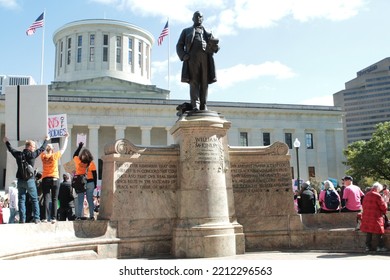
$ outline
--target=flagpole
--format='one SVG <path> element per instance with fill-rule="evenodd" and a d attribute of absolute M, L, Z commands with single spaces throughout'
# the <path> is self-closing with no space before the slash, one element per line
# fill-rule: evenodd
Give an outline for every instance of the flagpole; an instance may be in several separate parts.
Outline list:
<path fill-rule="evenodd" d="M 42 86 L 43 82 L 43 76 L 44 60 L 44 46 L 45 30 L 45 26 L 46 12 L 44 9 L 44 14 L 43 19 L 44 23 L 43 24 L 42 41 L 41 59 L 41 66 L 40 83 Z"/>
<path fill-rule="evenodd" d="M 169 18 L 167 19 L 168 23 L 168 90 L 170 90 L 170 27 Z"/>

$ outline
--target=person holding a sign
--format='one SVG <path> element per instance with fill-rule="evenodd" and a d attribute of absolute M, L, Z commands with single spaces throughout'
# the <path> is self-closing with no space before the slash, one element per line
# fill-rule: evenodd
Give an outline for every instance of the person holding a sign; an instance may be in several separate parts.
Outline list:
<path fill-rule="evenodd" d="M 65 137 L 64 144 L 61 150 L 54 152 L 54 147 L 49 143 L 44 151 L 46 152 L 41 154 L 42 166 L 43 169 L 42 174 L 42 188 L 44 205 L 44 209 L 45 209 L 42 221 L 45 222 L 50 221 L 55 224 L 57 216 L 57 207 L 59 188 L 59 175 L 58 164 L 59 160 L 63 154 L 67 147 L 68 141 L 68 133 L 65 133 Z"/>
<path fill-rule="evenodd" d="M 96 166 L 93 161 L 93 157 L 90 151 L 85 148 L 81 151 L 84 143 L 80 142 L 78 147 L 73 156 L 73 158 L 76 168 L 75 176 L 81 176 L 85 175 L 87 180 L 85 192 L 81 192 L 77 194 L 77 201 L 76 216 L 78 220 L 83 216 L 84 194 L 85 194 L 87 199 L 89 210 L 90 215 L 89 220 L 94 220 L 94 205 L 93 196 L 94 190 L 97 185 L 97 175 Z"/>
<path fill-rule="evenodd" d="M 22 161 L 23 157 L 33 168 L 35 163 L 35 159 L 44 151 L 50 139 L 49 135 L 47 135 L 40 148 L 36 149 L 36 143 L 30 139 L 26 141 L 24 150 L 20 151 L 13 148 L 12 147 L 7 137 L 3 137 L 3 141 L 6 145 L 8 150 L 14 157 L 16 161 L 18 167 L 16 175 L 17 181 L 18 195 L 19 217 L 19 223 L 26 223 L 26 196 L 27 192 L 31 197 L 33 210 L 34 220 L 35 224 L 40 223 L 40 211 L 39 207 L 37 189 L 34 176 L 26 180 L 22 178 Z"/>

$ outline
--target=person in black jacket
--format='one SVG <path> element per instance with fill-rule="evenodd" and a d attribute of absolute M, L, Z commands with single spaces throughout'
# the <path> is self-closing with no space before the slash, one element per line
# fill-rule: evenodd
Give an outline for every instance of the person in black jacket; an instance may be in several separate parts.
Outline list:
<path fill-rule="evenodd" d="M 314 190 L 309 184 L 305 183 L 303 183 L 301 188 L 299 192 L 298 192 L 296 196 L 298 205 L 298 213 L 302 214 L 315 213 L 316 213 L 316 195 Z"/>
<path fill-rule="evenodd" d="M 63 173 L 63 181 L 60 185 L 59 191 L 58 198 L 60 205 L 59 209 L 58 210 L 58 220 L 61 221 L 71 220 L 75 220 L 75 216 L 73 188 L 71 186 L 70 177 L 69 173 L 65 173 L 64 175 Z"/>
<path fill-rule="evenodd" d="M 18 169 L 17 170 L 16 177 L 18 181 L 17 185 L 18 187 L 18 201 L 20 220 L 19 218 L 19 223 L 26 223 L 26 194 L 28 193 L 32 201 L 33 214 L 35 224 L 40 223 L 40 212 L 38 200 L 37 188 L 34 176 L 27 180 L 22 179 L 22 165 L 21 163 L 23 156 L 29 164 L 33 167 L 35 163 L 35 159 L 44 151 L 50 139 L 49 135 L 47 135 L 41 147 L 36 150 L 36 145 L 34 141 L 30 140 L 26 141 L 24 150 L 20 151 L 13 148 L 12 147 L 7 137 L 3 137 L 3 141 L 6 145 L 9 152 L 13 155 L 16 160 L 17 165 Z"/>

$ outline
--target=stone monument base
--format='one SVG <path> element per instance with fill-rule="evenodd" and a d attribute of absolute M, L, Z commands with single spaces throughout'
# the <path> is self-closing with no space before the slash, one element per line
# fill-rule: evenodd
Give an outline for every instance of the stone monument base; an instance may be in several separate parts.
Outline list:
<path fill-rule="evenodd" d="M 234 256 L 236 253 L 236 237 L 233 225 L 227 224 L 229 225 L 202 225 L 189 228 L 175 228 L 173 234 L 173 256 L 181 258 L 202 258 L 213 257 Z"/>
<path fill-rule="evenodd" d="M 172 253 L 176 257 L 220 257 L 236 255 L 236 238 L 242 235 L 236 235 L 237 226 L 232 224 L 232 197 L 232 185 L 229 173 L 229 152 L 227 142 L 227 131 L 232 125 L 216 112 L 208 111 L 185 113 L 170 130 L 180 148 L 178 198 L 178 221 L 173 231 Z"/>

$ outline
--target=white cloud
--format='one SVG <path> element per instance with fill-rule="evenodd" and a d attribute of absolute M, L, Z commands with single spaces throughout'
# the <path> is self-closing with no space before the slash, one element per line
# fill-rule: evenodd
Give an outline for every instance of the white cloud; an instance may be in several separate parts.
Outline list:
<path fill-rule="evenodd" d="M 169 5 L 164 1 L 155 1 L 151 6 L 150 1 L 130 0 L 89 0 L 92 2 L 114 6 L 121 10 L 125 9 L 146 17 L 150 16 L 166 18 L 169 17 L 171 21 L 178 23 L 186 23 L 191 24 L 191 19 L 193 12 L 201 7 L 201 11 L 205 14 L 205 21 L 213 26 L 208 26 L 220 37 L 224 35 L 233 35 L 237 34 L 237 29 L 246 29 L 267 28 L 275 25 L 281 20 L 290 16 L 295 19 L 303 22 L 315 19 L 340 20 L 344 20 L 354 16 L 358 13 L 361 8 L 365 6 L 367 0 L 262 0 L 199 0 L 195 2 L 192 0 L 169 0 Z"/>
<path fill-rule="evenodd" d="M 305 105 L 318 105 L 329 106 L 333 106 L 333 95 L 327 95 L 325 96 L 315 97 L 308 99 L 304 100 L 298 103 Z"/>
<path fill-rule="evenodd" d="M 276 25 L 281 20 L 287 17 L 291 16 L 295 19 L 303 22 L 314 19 L 325 19 L 334 21 L 339 20 L 344 20 L 355 16 L 365 4 L 365 0 L 276 0 L 271 1 L 267 0 L 235 0 L 234 8 L 232 8 L 220 11 L 219 17 L 218 34 L 234 34 L 237 27 L 242 29 L 263 28 L 267 28 Z"/>
<path fill-rule="evenodd" d="M 158 73 L 162 73 L 167 72 L 168 66 L 168 59 L 161 61 L 152 61 L 152 75 Z M 175 63 L 179 61 L 179 59 L 175 52 L 174 54 L 169 57 L 169 63 L 170 65 Z"/>
<path fill-rule="evenodd" d="M 364 0 L 328 0 L 324 1 L 302 0 L 295 0 L 292 7 L 292 13 L 294 18 L 301 21 L 307 21 L 314 18 L 323 18 L 336 21 L 343 20 L 356 16 L 358 12 L 365 4 Z"/>
<path fill-rule="evenodd" d="M 19 3 L 18 5 L 17 0 L 0 0 L 0 7 L 3 7 L 9 9 L 15 9 L 19 7 Z"/>
<path fill-rule="evenodd" d="M 221 69 L 217 71 L 218 86 L 222 88 L 227 88 L 232 86 L 237 83 L 252 80 L 258 79 L 262 77 L 269 76 L 273 77 L 277 79 L 289 79 L 297 75 L 287 66 L 277 61 L 272 62 L 267 62 L 260 64 L 255 65 L 253 64 L 248 65 L 240 64 L 229 68 Z"/>
<path fill-rule="evenodd" d="M 152 5 L 150 1 L 130 0 L 90 0 L 90 1 L 108 5 L 112 5 L 116 6 L 118 10 L 126 9 L 138 14 L 145 16 L 153 16 L 166 18 L 168 17 L 172 20 L 176 22 L 185 23 L 191 23 L 191 18 L 194 12 L 201 7 L 202 11 L 208 9 L 214 9 L 218 8 L 220 9 L 224 7 L 224 0 L 198 0 L 195 2 L 192 0 L 180 0 L 158 1 L 153 1 Z"/>

